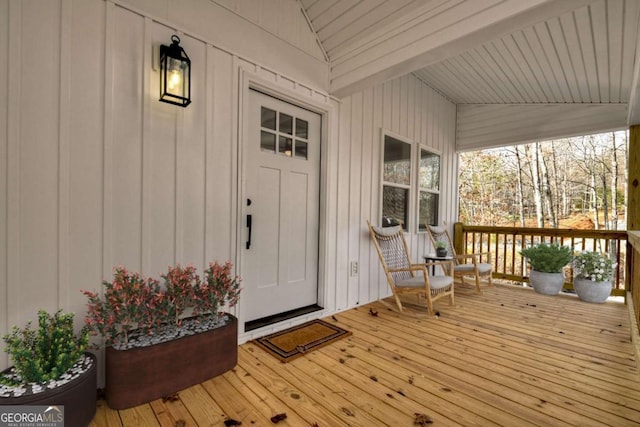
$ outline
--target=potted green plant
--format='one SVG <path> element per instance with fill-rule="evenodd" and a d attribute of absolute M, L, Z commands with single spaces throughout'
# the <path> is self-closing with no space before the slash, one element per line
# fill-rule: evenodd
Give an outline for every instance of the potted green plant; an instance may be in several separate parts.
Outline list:
<path fill-rule="evenodd" d="M 532 286 L 535 292 L 548 295 L 556 295 L 562 290 L 565 280 L 563 270 L 564 266 L 570 263 L 572 259 L 572 251 L 569 247 L 556 244 L 550 244 L 542 243 L 522 250 L 520 254 L 526 258 L 531 267 L 529 279 Z"/>
<path fill-rule="evenodd" d="M 105 383 L 105 396 L 110 408 L 117 409 L 132 407 L 173 393 L 216 376 L 233 368 L 237 363 L 237 318 L 220 310 L 226 305 L 232 308 L 238 301 L 240 290 L 240 278 L 231 274 L 232 264 L 210 263 L 201 280 L 193 266 L 181 267 L 169 267 L 168 272 L 162 276 L 163 284 L 152 278 L 147 279 L 122 267 L 116 268 L 112 282 L 103 282 L 104 290 L 102 297 L 93 291 L 82 291 L 89 298 L 86 327 L 92 334 L 101 336 L 106 344 Z"/>
<path fill-rule="evenodd" d="M 88 344 L 88 332 L 84 330 L 77 335 L 74 331 L 74 313 L 63 313 L 62 309 L 52 315 L 41 309 L 38 313 L 38 330 L 33 330 L 29 321 L 24 329 L 14 326 L 11 333 L 4 336 L 5 352 L 9 354 L 13 366 L 0 373 L 0 405 L 31 405 L 64 407 L 54 415 L 61 417 L 66 426 L 85 426 L 90 423 L 96 413 L 97 365 L 95 356 L 85 351 Z"/>
<path fill-rule="evenodd" d="M 448 253 L 447 250 L 447 242 L 441 240 L 437 240 L 435 243 L 436 255 L 438 257 L 446 257 Z"/>
<path fill-rule="evenodd" d="M 575 276 L 574 281 L 574 289 L 580 299 L 587 302 L 602 303 L 606 301 L 610 294 L 612 286 L 612 281 L 614 269 L 614 263 L 610 258 L 603 254 L 597 252 L 585 251 L 575 256 L 572 263 Z"/>

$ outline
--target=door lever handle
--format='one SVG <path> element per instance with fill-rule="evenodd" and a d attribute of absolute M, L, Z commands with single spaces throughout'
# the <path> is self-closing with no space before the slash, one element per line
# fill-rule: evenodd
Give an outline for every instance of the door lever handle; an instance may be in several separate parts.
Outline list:
<path fill-rule="evenodd" d="M 252 215 L 248 214 L 246 218 L 246 226 L 248 229 L 248 239 L 246 242 L 246 248 L 247 250 L 250 249 L 251 243 L 252 222 Z"/>

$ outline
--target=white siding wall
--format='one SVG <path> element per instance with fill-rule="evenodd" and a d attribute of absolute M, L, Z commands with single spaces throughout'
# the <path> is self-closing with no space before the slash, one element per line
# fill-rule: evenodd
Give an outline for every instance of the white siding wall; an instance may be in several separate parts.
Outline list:
<path fill-rule="evenodd" d="M 411 75 L 408 75 L 374 87 L 342 99 L 340 114 L 340 139 L 338 148 L 336 194 L 337 194 L 335 239 L 337 243 L 335 277 L 328 279 L 336 283 L 335 310 L 340 310 L 369 302 L 390 294 L 377 255 L 369 237 L 366 223 L 367 219 L 375 224 L 381 218 L 381 177 L 382 151 L 381 128 L 437 150 L 442 156 L 442 170 L 440 196 L 440 220 L 451 224 L 457 219 L 457 156 L 454 150 L 456 106 Z M 406 234 L 413 260 L 417 262 L 424 253 L 432 250 L 427 234 Z M 352 260 L 359 262 L 360 272 L 358 276 L 349 276 L 349 264 Z"/>
<path fill-rule="evenodd" d="M 262 65 L 294 78 L 299 82 L 328 91 L 329 72 L 324 55 L 316 41 L 315 34 L 311 32 L 297 0 L 109 0 L 138 11 L 146 16 L 165 23 L 178 30 L 188 32 L 197 38 L 211 43 L 222 50 L 247 58 Z"/>
<path fill-rule="evenodd" d="M 212 2 L 192 1 L 190 13 L 210 13 L 210 23 L 223 18 L 236 23 L 235 40 L 249 32 L 262 51 L 258 59 L 271 55 L 279 67 L 276 71 L 253 59 L 219 48 L 211 40 L 190 34 L 208 34 L 204 26 L 180 26 L 182 43 L 192 60 L 193 103 L 186 109 L 158 102 L 158 72 L 153 70 L 153 48 L 168 42 L 178 23 L 157 22 L 139 8 L 175 7 L 174 2 L 137 2 L 133 11 L 129 4 L 100 0 L 0 1 L 0 103 L 0 211 L 0 335 L 35 318 L 38 308 L 54 311 L 58 308 L 77 312 L 76 325 L 82 324 L 86 301 L 80 289 L 99 289 L 102 280 L 111 278 L 113 266 L 121 264 L 155 278 L 172 263 L 192 263 L 201 270 L 211 260 L 235 259 L 235 218 L 237 174 L 238 73 L 241 67 L 296 94 L 310 99 L 325 88 L 328 65 L 284 39 L 276 37 Z M 0 370 L 8 364 L 4 351 L 0 355 Z M 313 91 L 305 82 L 315 82 Z M 167 11 L 167 17 L 179 14 Z M 296 38 L 296 31 L 286 36 Z"/>
<path fill-rule="evenodd" d="M 102 280 L 111 278 L 113 267 L 120 264 L 156 277 L 171 263 L 193 263 L 199 270 L 212 259 L 236 261 L 239 72 L 240 68 L 307 101 L 327 104 L 328 116 L 324 205 L 327 213 L 321 235 L 325 268 L 322 274 L 328 311 L 341 310 L 376 299 L 389 293 L 366 231 L 366 219 L 378 219 L 380 207 L 381 127 L 442 152 L 441 218 L 450 222 L 455 219 L 456 157 L 454 152 L 455 106 L 413 77 L 403 77 L 338 101 L 325 95 L 328 65 L 298 47 L 285 54 L 282 47 L 294 44 L 268 33 L 209 1 L 185 0 L 183 12 L 173 1 L 33 0 L 0 1 L 0 83 L 0 118 L 0 176 L 0 334 L 33 318 L 39 308 L 76 311 L 78 327 L 86 310 L 80 289 L 99 289 Z M 193 104 L 184 109 L 157 101 L 158 75 L 153 69 L 153 46 L 168 42 L 178 26 L 183 45 L 193 61 Z M 237 25 L 221 39 L 207 28 L 206 22 L 218 22 L 221 15 Z M 425 235 L 409 236 L 414 260 L 427 248 Z M 360 275 L 350 278 L 348 268 L 351 259 L 360 262 Z M 0 354 L 0 369 L 9 364 L 4 353 Z M 229 45 L 237 46 L 238 52 L 225 48 Z"/>

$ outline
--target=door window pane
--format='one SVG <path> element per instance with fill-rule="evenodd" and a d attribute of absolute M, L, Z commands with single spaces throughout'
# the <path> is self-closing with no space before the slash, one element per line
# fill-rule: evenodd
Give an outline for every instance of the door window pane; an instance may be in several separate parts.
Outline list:
<path fill-rule="evenodd" d="M 270 132 L 261 131 L 261 138 L 260 142 L 261 146 L 261 149 L 266 151 L 275 152 L 276 148 L 276 138 L 275 134 L 269 133 Z"/>
<path fill-rule="evenodd" d="M 301 120 L 303 119 L 296 118 L 295 121 L 296 133 L 296 137 L 301 138 L 308 139 L 308 122 L 305 120 Z"/>
<path fill-rule="evenodd" d="M 385 136 L 384 151 L 384 176 L 383 180 L 389 182 L 406 185 L 410 185 L 411 167 L 411 145 L 402 141 L 396 139 L 389 136 Z"/>
<path fill-rule="evenodd" d="M 295 145 L 295 157 L 307 159 L 308 157 L 308 145 L 307 143 L 302 141 L 296 140 Z"/>
<path fill-rule="evenodd" d="M 421 150 L 419 173 L 419 186 L 426 189 L 439 190 L 440 164 L 440 156 L 422 149 Z"/>
<path fill-rule="evenodd" d="M 408 221 L 408 208 L 409 190 L 407 189 L 389 186 L 384 185 L 383 188 L 383 210 L 382 214 L 383 218 L 383 226 L 402 225 L 403 229 L 406 229 Z"/>
<path fill-rule="evenodd" d="M 263 107 L 261 107 L 261 126 L 266 129 L 276 130 L 276 111 Z"/>
<path fill-rule="evenodd" d="M 279 118 L 280 116 L 279 130 L 281 133 L 285 133 L 289 135 L 293 135 L 293 117 L 289 115 L 282 113 L 280 113 Z"/>
<path fill-rule="evenodd" d="M 292 156 L 292 140 L 293 139 L 281 136 L 279 138 L 279 152 L 288 156 Z"/>
<path fill-rule="evenodd" d="M 437 194 L 421 191 L 419 199 L 419 218 L 418 222 L 420 231 L 426 231 L 428 225 L 437 225 L 438 221 L 437 215 L 438 209 L 438 196 Z"/>

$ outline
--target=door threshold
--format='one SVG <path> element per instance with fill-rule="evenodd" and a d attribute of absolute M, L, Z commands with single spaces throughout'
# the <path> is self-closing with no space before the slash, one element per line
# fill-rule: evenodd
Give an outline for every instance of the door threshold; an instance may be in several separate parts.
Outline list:
<path fill-rule="evenodd" d="M 244 327 L 245 332 L 246 332 L 283 321 L 318 311 L 323 310 L 323 308 L 316 304 L 311 305 L 284 312 L 254 320 L 245 322 Z"/>

